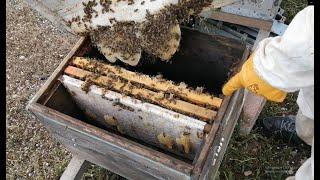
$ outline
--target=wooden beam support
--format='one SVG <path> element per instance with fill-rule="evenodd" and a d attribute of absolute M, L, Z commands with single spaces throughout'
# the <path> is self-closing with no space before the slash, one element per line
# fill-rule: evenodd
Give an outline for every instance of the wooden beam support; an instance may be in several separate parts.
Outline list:
<path fill-rule="evenodd" d="M 90 164 L 89 162 L 82 158 L 76 155 L 73 155 L 73 156 L 67 167 L 60 178 L 60 180 L 80 180 L 82 177 L 85 171 Z"/>
<path fill-rule="evenodd" d="M 227 22 L 240 25 L 247 26 L 260 29 L 261 30 L 267 31 L 271 31 L 271 26 L 272 28 L 273 21 L 262 20 L 260 19 L 242 16 L 228 13 L 218 11 L 214 11 L 210 10 L 211 11 L 204 12 L 200 15 L 206 18 Z"/>

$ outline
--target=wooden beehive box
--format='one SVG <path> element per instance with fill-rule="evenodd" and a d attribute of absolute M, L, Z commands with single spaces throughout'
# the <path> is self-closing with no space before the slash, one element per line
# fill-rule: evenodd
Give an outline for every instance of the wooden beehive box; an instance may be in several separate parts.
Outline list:
<path fill-rule="evenodd" d="M 103 127 L 98 122 L 91 122 L 87 120 L 88 115 L 78 106 L 72 94 L 63 86 L 63 75 L 67 74 L 78 75 L 71 65 L 76 65 L 75 59 L 86 62 L 82 57 L 88 57 L 93 56 L 101 58 L 90 44 L 89 38 L 82 37 L 40 90 L 30 102 L 28 107 L 46 127 L 56 139 L 75 155 L 80 156 L 88 161 L 101 166 L 124 177 L 131 179 L 209 179 L 217 172 L 237 120 L 241 111 L 243 100 L 243 91 L 238 91 L 229 97 L 218 96 L 219 90 L 230 74 L 232 68 L 239 66 L 241 61 L 245 60 L 248 55 L 248 49 L 241 42 L 223 37 L 208 35 L 185 28 L 182 33 L 182 41 L 180 50 L 171 64 L 158 65 L 146 64 L 141 72 L 146 74 L 150 71 L 156 71 L 160 68 L 166 68 L 167 79 L 178 81 L 182 80 L 196 85 L 202 82 L 212 88 L 214 97 L 223 99 L 217 110 L 209 113 L 208 125 L 199 147 L 191 158 L 180 156 L 156 147 L 142 141 Z M 79 77 L 84 73 L 89 71 L 78 73 Z M 184 112 L 179 112 L 182 116 L 186 116 Z M 193 114 L 200 112 L 188 112 Z M 171 108 L 175 109 L 175 104 Z"/>

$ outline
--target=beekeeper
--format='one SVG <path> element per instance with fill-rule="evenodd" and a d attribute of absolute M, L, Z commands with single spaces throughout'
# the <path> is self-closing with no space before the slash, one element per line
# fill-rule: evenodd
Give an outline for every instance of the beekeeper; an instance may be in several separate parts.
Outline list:
<path fill-rule="evenodd" d="M 241 71 L 229 80 L 223 88 L 223 94 L 229 96 L 236 90 L 240 88 L 245 88 L 254 93 L 263 96 L 268 100 L 278 102 L 282 102 L 285 98 L 287 92 L 292 92 L 299 91 L 297 102 L 299 110 L 295 118 L 295 129 L 298 136 L 309 145 L 312 146 L 311 157 L 306 161 L 302 165 L 297 171 L 295 175 L 287 178 L 301 180 L 314 179 L 314 6 L 308 6 L 298 13 L 289 25 L 283 36 L 271 37 L 261 41 L 257 48 L 243 65 Z M 273 127 L 281 129 L 288 123 L 283 123 L 289 119 L 285 117 L 274 119 Z"/>

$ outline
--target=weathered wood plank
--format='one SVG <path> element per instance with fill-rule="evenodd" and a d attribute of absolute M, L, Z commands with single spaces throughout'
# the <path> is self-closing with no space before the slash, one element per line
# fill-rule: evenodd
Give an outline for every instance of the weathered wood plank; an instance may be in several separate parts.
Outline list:
<path fill-rule="evenodd" d="M 264 106 L 267 100 L 262 96 L 257 95 L 247 90 L 245 90 L 244 95 L 244 103 L 242 113 L 240 119 L 239 129 L 239 133 L 241 136 L 245 136 L 249 134 L 250 133 Z M 260 42 L 261 41 L 266 38 L 270 36 L 270 31 L 259 30 L 259 32 L 253 47 L 250 51 L 254 51 L 258 46 Z"/>
<path fill-rule="evenodd" d="M 77 156 L 78 155 L 73 155 L 73 156 L 67 167 L 64 171 L 60 178 L 60 180 L 80 180 L 82 177 L 85 171 L 90 164 L 90 163 L 81 157 Z"/>
<path fill-rule="evenodd" d="M 196 116 L 206 121 L 209 121 L 215 118 L 217 112 L 213 110 L 208 109 L 177 99 L 173 100 L 169 100 L 165 98 L 163 93 L 156 92 L 146 89 L 139 87 L 134 86 L 127 83 L 122 82 L 119 80 L 109 76 L 99 76 L 96 78 L 92 78 L 92 80 L 95 84 L 104 86 L 112 89 L 118 92 L 124 92 L 129 93 L 134 96 L 138 96 L 143 99 L 151 101 L 153 103 L 181 112 Z M 84 79 L 89 76 L 92 76 L 94 73 L 80 69 L 72 66 L 68 66 L 65 70 L 65 73 L 69 75 L 80 79 Z"/>
<path fill-rule="evenodd" d="M 65 131 L 60 130 L 62 127 L 49 121 L 46 125 L 52 129 L 52 135 L 69 150 L 73 153 L 85 158 L 90 162 L 92 162 L 113 172 L 127 178 L 132 179 L 157 179 L 154 177 L 171 177 L 171 176 L 175 177 L 180 173 L 172 174 L 168 169 L 166 173 L 162 172 L 163 174 L 159 174 L 163 169 L 158 170 L 158 165 L 150 166 L 150 163 L 142 159 L 135 159 L 138 157 L 130 157 L 131 153 L 129 152 L 123 152 L 123 150 L 115 148 L 103 142 L 98 141 L 89 136 L 87 136 L 74 130 L 70 128 Z M 179 179 L 184 179 L 180 177 Z"/>
<path fill-rule="evenodd" d="M 72 152 L 86 158 L 87 161 L 93 162 L 125 177 L 134 177 L 130 179 L 142 179 L 142 177 L 157 177 L 163 179 L 186 179 L 190 174 L 192 167 L 193 166 L 189 164 L 157 151 L 112 133 L 108 132 L 56 111 L 39 104 L 31 104 L 30 109 L 42 122 L 53 135 Z"/>
<path fill-rule="evenodd" d="M 264 39 L 268 37 L 269 37 L 270 33 L 271 30 L 268 30 L 260 29 L 257 36 L 254 44 L 251 50 L 252 51 L 253 51 L 257 48 L 259 43 Z"/>
<path fill-rule="evenodd" d="M 244 101 L 243 109 L 243 113 L 241 114 L 239 126 L 239 133 L 241 136 L 245 136 L 249 134 L 250 133 L 264 106 L 266 102 L 266 100 L 264 97 L 256 95 L 249 91 L 245 90 Z"/>
<path fill-rule="evenodd" d="M 85 46 L 84 45 L 87 41 L 87 39 L 83 37 L 82 37 L 71 50 L 68 54 L 59 65 L 55 70 L 44 84 L 40 89 L 29 102 L 28 106 L 27 104 L 27 109 L 29 109 L 30 104 L 40 101 L 41 101 L 41 97 L 45 98 L 48 94 L 56 82 L 56 81 L 58 78 L 63 72 L 68 63 L 72 56 L 76 54 L 79 50 L 81 46 Z M 44 99 L 43 99 L 44 101 L 46 100 Z"/>
<path fill-rule="evenodd" d="M 241 112 L 243 104 L 243 98 L 244 90 L 240 89 L 233 94 L 228 105 L 227 109 L 221 122 L 222 125 L 219 128 L 216 136 L 208 154 L 199 178 L 200 180 L 214 179 L 214 177 L 219 169 L 219 168 L 224 156 L 224 154 L 229 143 L 229 141 L 233 133 L 236 124 Z"/>
<path fill-rule="evenodd" d="M 239 0 L 214 0 L 212 1 L 212 5 L 213 7 L 211 8 L 220 8 L 220 7 L 228 5 L 234 3 L 238 1 L 241 1 Z"/>
<path fill-rule="evenodd" d="M 152 89 L 168 92 L 176 92 L 177 95 L 187 101 L 191 101 L 192 103 L 213 106 L 218 108 L 221 106 L 222 100 L 221 98 L 218 98 L 208 94 L 200 93 L 181 87 L 175 85 L 168 81 L 163 81 L 155 79 L 145 75 L 141 75 L 124 69 L 125 68 L 117 68 L 113 66 L 95 61 L 80 57 L 76 57 L 71 63 L 77 67 L 87 70 L 93 70 L 91 69 L 100 70 L 95 67 L 99 66 L 101 73 L 107 76 L 110 72 L 125 79 L 142 84 Z"/>
<path fill-rule="evenodd" d="M 267 31 L 271 31 L 271 26 L 272 28 L 273 21 L 262 20 L 260 19 L 242 16 L 237 15 L 223 12 L 218 11 L 214 11 L 210 10 L 202 13 L 201 16 L 208 18 L 217 20 L 231 23 L 256 28 Z"/>
<path fill-rule="evenodd" d="M 225 97 L 221 108 L 219 110 L 216 118 L 215 119 L 213 123 L 210 131 L 206 137 L 203 142 L 203 145 L 201 150 L 199 156 L 195 158 L 193 174 L 198 175 L 200 175 L 202 169 L 209 152 L 211 146 L 215 138 L 219 127 L 220 127 L 221 123 L 222 120 L 229 103 L 230 99 L 230 97 Z"/>
<path fill-rule="evenodd" d="M 63 141 L 61 135 L 57 134 L 53 134 L 54 138 L 60 139 L 59 142 L 61 142 L 67 149 L 73 153 L 76 153 L 81 156 L 86 158 L 86 160 L 93 164 L 95 164 L 110 171 L 123 177 L 127 179 L 136 180 L 136 179 L 151 180 L 157 179 L 152 174 L 148 172 L 144 172 L 141 168 L 133 167 L 133 165 L 127 165 L 125 161 L 123 160 L 119 160 L 119 159 L 116 153 L 110 153 L 111 155 L 103 153 L 99 151 L 96 151 L 86 146 L 79 146 L 75 147 L 70 144 L 70 141 Z M 68 143 L 68 145 L 64 144 Z M 135 165 L 138 166 L 140 165 Z M 179 178 L 182 179 L 184 178 Z"/>
<path fill-rule="evenodd" d="M 227 112 L 227 108 L 232 107 L 232 105 L 230 105 L 229 106 L 231 97 L 225 97 L 222 104 L 221 108 L 220 108 L 211 128 L 211 130 L 208 135 L 204 140 L 202 149 L 198 156 L 196 158 L 194 162 L 193 178 L 196 179 L 203 173 L 208 171 L 212 171 L 209 169 L 211 168 L 205 167 L 205 162 L 207 161 L 208 155 L 212 149 L 212 145 L 219 134 L 217 131 L 222 128 L 220 127 L 221 125 L 224 118 L 225 120 L 225 115 L 231 112 Z M 241 63 L 243 63 L 248 58 L 250 51 L 249 47 L 246 47 L 241 58 Z M 233 101 L 240 99 L 242 99 L 242 95 L 238 93 L 238 97 L 239 95 L 241 97 L 234 98 L 235 95 L 232 96 Z M 241 69 L 241 66 L 237 67 Z M 202 169 L 206 169 L 205 171 Z"/>

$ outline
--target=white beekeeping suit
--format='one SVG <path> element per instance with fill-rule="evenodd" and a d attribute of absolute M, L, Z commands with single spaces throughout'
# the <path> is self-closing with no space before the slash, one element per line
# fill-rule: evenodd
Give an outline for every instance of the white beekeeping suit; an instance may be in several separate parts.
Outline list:
<path fill-rule="evenodd" d="M 296 179 L 314 179 L 314 160 L 313 156 L 314 126 L 314 6 L 308 6 L 297 14 L 289 25 L 283 36 L 267 38 L 260 42 L 253 58 L 254 66 L 255 70 L 260 77 L 276 88 L 289 92 L 299 91 L 297 102 L 299 106 L 299 111 L 296 120 L 296 128 L 298 136 L 308 144 L 312 146 L 312 153 L 310 158 L 300 167 L 295 176 Z"/>

